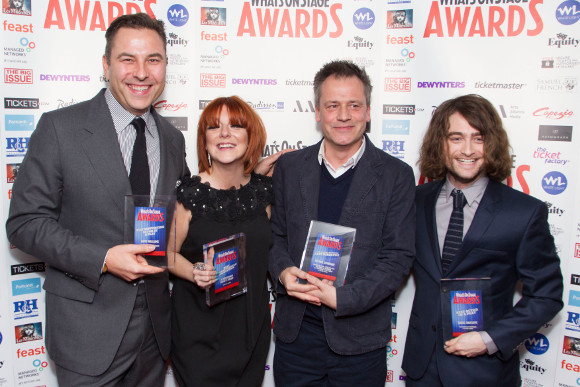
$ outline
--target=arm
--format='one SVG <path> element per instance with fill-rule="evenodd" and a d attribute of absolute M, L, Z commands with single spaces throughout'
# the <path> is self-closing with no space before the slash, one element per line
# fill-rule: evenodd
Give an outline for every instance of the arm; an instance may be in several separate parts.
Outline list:
<path fill-rule="evenodd" d="M 204 289 L 212 285 L 216 280 L 216 272 L 211 264 L 206 264 L 206 270 L 200 270 L 194 267 L 194 265 L 179 253 L 187 235 L 192 215 L 190 211 L 184 207 L 181 203 L 177 203 L 175 217 L 175 227 L 172 226 L 170 232 L 170 240 L 175 236 L 176 243 L 174 252 L 172 246 L 168 246 L 168 253 L 175 253 L 175 263 L 173 268 L 168 269 L 174 275 L 195 284 Z"/>
<path fill-rule="evenodd" d="M 414 201 L 415 193 L 414 177 L 411 168 L 406 165 L 400 165 L 395 173 L 388 177 L 391 181 L 390 192 L 383 192 L 388 198 L 387 212 L 382 228 L 382 238 L 376 253 L 372 253 L 366 258 L 373 261 L 368 264 L 363 276 L 355 279 L 350 283 L 336 289 L 337 306 L 335 316 L 351 316 L 366 312 L 395 293 L 408 274 L 413 262 L 415 251 L 415 205 Z M 388 168 L 393 168 L 389 164 Z"/>
<path fill-rule="evenodd" d="M 554 242 L 549 230 L 547 206 L 543 203 L 537 203 L 527 223 L 523 237 L 519 243 L 515 259 L 515 265 L 518 276 L 522 283 L 522 297 L 511 311 L 495 322 L 487 331 L 499 350 L 497 354 L 500 358 L 505 359 L 511 357 L 521 343 L 533 334 L 545 323 L 554 317 L 563 305 L 562 299 L 563 281 L 560 266 L 560 261 L 555 250 Z"/>
<path fill-rule="evenodd" d="M 270 251 L 269 268 L 277 292 L 281 294 L 287 294 L 318 305 L 321 301 L 316 297 L 305 294 L 315 289 L 315 287 L 310 285 L 296 283 L 298 277 L 306 279 L 307 274 L 296 267 L 289 254 L 288 248 L 286 215 L 286 211 L 284 197 L 284 165 L 281 159 L 274 173 L 273 179 L 274 203 L 271 208 L 271 222 L 273 241 L 273 245 Z"/>
<path fill-rule="evenodd" d="M 264 158 L 258 163 L 254 169 L 255 173 L 268 176 L 272 176 L 274 169 L 276 163 L 281 155 L 288 152 L 294 151 L 296 149 L 286 149 L 276 153 Z"/>

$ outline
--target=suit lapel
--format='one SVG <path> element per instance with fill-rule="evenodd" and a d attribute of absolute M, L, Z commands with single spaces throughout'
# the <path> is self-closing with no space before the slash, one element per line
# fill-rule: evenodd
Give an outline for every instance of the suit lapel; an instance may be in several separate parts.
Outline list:
<path fill-rule="evenodd" d="M 429 244 L 432 250 L 433 263 L 437 269 L 440 278 L 434 278 L 438 281 L 442 277 L 441 256 L 437 230 L 437 226 L 435 214 L 435 208 L 437 200 L 445 180 L 442 180 L 441 183 L 436 185 L 433 190 L 433 194 L 427 195 L 424 202 L 424 212 L 426 220 L 426 227 L 429 240 Z M 429 274 L 433 272 L 433 270 L 428 270 Z"/>
<path fill-rule="evenodd" d="M 375 148 L 365 136 L 365 151 L 358 163 L 346 198 L 344 203 L 339 222 L 341 224 L 349 224 L 351 216 L 356 212 L 353 209 L 361 208 L 361 204 L 372 188 L 377 182 L 379 176 L 377 171 L 383 171 L 381 166 L 385 163 L 379 158 L 375 157 L 374 152 Z"/>
<path fill-rule="evenodd" d="M 172 131 L 167 128 L 165 122 L 159 119 L 158 115 L 152 108 L 152 113 L 158 129 L 160 146 L 160 160 L 159 175 L 156 193 L 159 194 L 172 194 L 176 184 L 176 181 L 171 181 L 173 173 L 166 173 L 166 171 L 179 171 L 182 167 L 175 164 L 178 159 L 179 150 L 174 142 L 174 137 Z"/>
<path fill-rule="evenodd" d="M 461 262 L 477 244 L 490 226 L 500 207 L 501 197 L 501 183 L 490 180 L 479 205 L 469 229 L 465 236 L 460 250 L 450 266 L 449 270 L 450 274 Z"/>
<path fill-rule="evenodd" d="M 315 146 L 311 147 L 309 152 L 305 154 L 299 178 L 299 185 L 307 221 L 318 219 L 318 202 L 320 183 L 320 166 L 317 159 L 318 152 L 320 148 L 320 142 Z"/>
<path fill-rule="evenodd" d="M 84 151 L 98 176 L 101 183 L 121 212 L 124 212 L 124 195 L 131 194 L 131 188 L 126 170 L 124 164 L 113 122 L 102 91 L 91 101 L 93 105 L 90 109 L 84 129 L 81 134 L 81 145 Z"/>

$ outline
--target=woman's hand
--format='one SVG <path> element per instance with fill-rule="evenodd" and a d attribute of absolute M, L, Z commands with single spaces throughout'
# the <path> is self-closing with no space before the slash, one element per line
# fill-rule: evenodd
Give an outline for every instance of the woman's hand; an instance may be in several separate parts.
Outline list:
<path fill-rule="evenodd" d="M 199 262 L 193 263 L 193 282 L 201 288 L 206 289 L 215 283 L 217 278 L 217 272 L 211 264 L 207 263 Z M 207 262 L 213 262 L 214 253 L 214 249 L 210 248 L 208 252 Z"/>

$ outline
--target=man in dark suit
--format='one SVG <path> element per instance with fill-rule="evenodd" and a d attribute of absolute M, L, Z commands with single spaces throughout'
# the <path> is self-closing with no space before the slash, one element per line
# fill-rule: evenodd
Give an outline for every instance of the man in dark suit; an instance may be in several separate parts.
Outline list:
<path fill-rule="evenodd" d="M 140 254 L 151 252 L 155 246 L 124 244 L 124 195 L 136 194 L 171 195 L 178 179 L 189 172 L 186 165 L 183 135 L 152 109 L 151 105 L 161 94 L 165 85 L 166 57 L 166 40 L 163 23 L 143 14 L 121 16 L 112 23 L 106 33 L 107 44 L 102 66 L 110 85 L 91 100 L 43 114 L 30 140 L 28 151 L 14 185 L 9 217 L 6 227 L 9 240 L 20 249 L 46 262 L 46 346 L 55 365 L 60 386 L 97 385 L 155 386 L 163 384 L 165 360 L 169 353 L 170 308 L 167 273 L 163 269 L 148 265 Z"/>
<path fill-rule="evenodd" d="M 337 61 L 326 64 L 317 74 L 314 81 L 316 116 L 325 137 L 319 144 L 281 156 L 274 171 L 273 182 L 275 201 L 272 210 L 273 245 L 270 256 L 270 272 L 276 283 L 277 298 L 274 322 L 276 345 L 274 360 L 274 377 L 278 386 L 332 385 L 337 386 L 383 386 L 386 380 L 386 346 L 390 338 L 391 298 L 410 270 L 414 253 L 414 235 L 415 219 L 413 174 L 409 166 L 376 148 L 364 134 L 366 125 L 370 120 L 370 104 L 371 84 L 366 72 L 349 61 Z M 356 228 L 356 238 L 344 285 L 337 288 L 299 269 L 311 219 Z M 306 279 L 308 284 L 297 284 L 297 278 Z"/>
<path fill-rule="evenodd" d="M 548 213 L 546 204 L 500 183 L 510 175 L 511 163 L 508 138 L 499 116 L 489 101 L 477 95 L 466 95 L 444 102 L 435 110 L 420 152 L 419 164 L 422 175 L 439 180 L 418 187 L 416 199 L 417 210 L 416 255 L 414 270 L 416 289 L 409 325 L 402 367 L 407 372 L 407 386 L 520 386 L 518 346 L 561 310 L 563 285 L 559 261 L 547 221 Z M 452 286 L 442 278 L 488 278 L 479 282 L 489 284 L 470 290 L 485 292 L 486 286 L 490 293 L 482 298 L 483 319 L 488 320 L 482 329 L 475 329 L 445 341 L 443 334 L 443 318 L 441 293 Z M 522 298 L 513 306 L 514 292 L 518 280 L 522 283 Z"/>

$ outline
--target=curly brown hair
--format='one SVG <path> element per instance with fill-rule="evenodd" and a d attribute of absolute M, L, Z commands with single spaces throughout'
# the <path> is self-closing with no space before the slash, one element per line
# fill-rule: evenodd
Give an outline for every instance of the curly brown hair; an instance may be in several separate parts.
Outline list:
<path fill-rule="evenodd" d="M 484 139 L 485 171 L 489 178 L 496 181 L 502 181 L 511 175 L 512 160 L 510 153 L 510 147 L 507 134 L 503 126 L 500 116 L 490 102 L 482 96 L 474 94 L 470 94 L 448 100 L 439 105 L 434 112 L 421 146 L 418 163 L 421 174 L 428 178 L 437 179 L 443 179 L 447 173 L 447 168 L 445 164 L 445 144 L 449 127 L 449 117 L 455 113 L 461 114 L 469 124 L 483 135 Z"/>
<path fill-rule="evenodd" d="M 253 171 L 260 158 L 266 143 L 266 132 L 264 124 L 258 114 L 245 102 L 237 96 L 220 97 L 213 100 L 205 107 L 198 122 L 197 141 L 198 167 L 200 172 L 209 171 L 210 165 L 208 159 L 208 153 L 206 149 L 206 132 L 208 127 L 219 126 L 219 121 L 222 108 L 227 108 L 230 122 L 233 125 L 238 125 L 246 129 L 248 137 L 248 147 L 243 157 L 244 173 L 247 174 Z"/>

